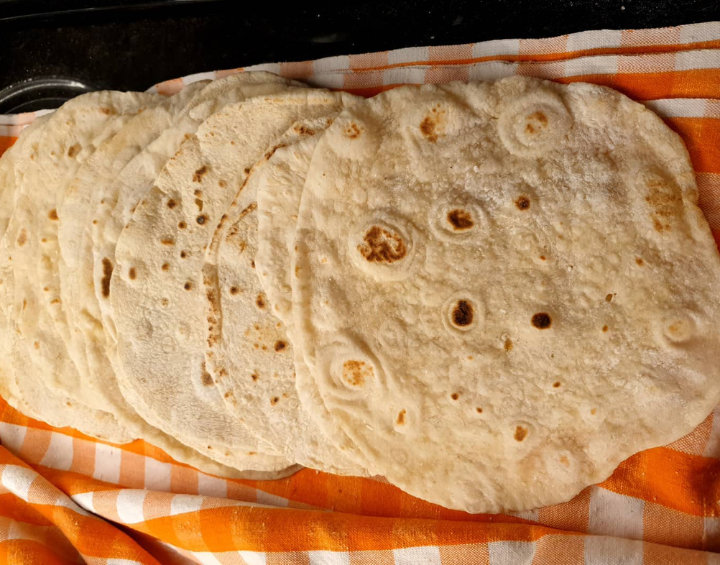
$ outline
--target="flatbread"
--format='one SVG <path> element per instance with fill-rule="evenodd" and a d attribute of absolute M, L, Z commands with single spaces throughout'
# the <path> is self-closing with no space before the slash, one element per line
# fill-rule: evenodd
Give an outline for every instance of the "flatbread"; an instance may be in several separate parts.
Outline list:
<path fill-rule="evenodd" d="M 276 469 L 293 463 L 270 451 L 248 432 L 241 413 L 229 414 L 204 363 L 204 346 L 207 339 L 202 272 L 205 252 L 220 219 L 242 187 L 250 167 L 261 158 L 272 142 L 300 117 L 327 113 L 337 107 L 340 96 L 325 91 L 296 89 L 291 92 L 255 97 L 245 102 L 228 105 L 208 118 L 194 135 L 189 137 L 155 180 L 153 188 L 138 205 L 131 219 L 118 240 L 115 252 L 116 265 L 109 290 L 118 342 L 117 352 L 126 386 L 124 394 L 143 418 L 206 455 L 231 466 L 264 470 Z"/>
<path fill-rule="evenodd" d="M 314 153 L 302 197 L 292 266 L 293 342 L 309 370 L 298 367 L 296 383 L 305 406 L 335 443 L 346 446 L 359 463 L 411 494 L 450 508 L 476 512 L 522 510 L 566 501 L 587 485 L 604 480 L 623 459 L 642 449 L 665 444 L 693 430 L 720 401 L 719 316 L 720 257 L 697 203 L 697 191 L 689 157 L 680 139 L 649 110 L 614 91 L 578 82 L 567 86 L 517 76 L 494 83 L 396 88 L 343 111 L 322 137 Z"/>
<path fill-rule="evenodd" d="M 168 161 L 177 151 L 187 136 L 195 133 L 198 127 L 204 120 L 227 104 L 239 102 L 249 97 L 280 92 L 301 84 L 266 72 L 244 72 L 222 78 L 203 85 L 202 89 L 195 93 L 180 112 L 170 127 L 166 128 L 159 137 L 133 158 L 112 183 L 102 187 L 91 228 L 94 289 L 101 313 L 103 327 L 111 341 L 117 340 L 110 301 L 105 290 L 115 266 L 114 255 L 118 237 L 129 221 L 139 201 L 148 193 L 154 180 Z"/>
<path fill-rule="evenodd" d="M 205 356 L 207 370 L 215 379 L 217 388 L 233 412 L 244 414 L 250 431 L 259 441 L 270 443 L 275 451 L 305 466 L 344 475 L 367 475 L 366 471 L 346 458 L 335 448 L 302 410 L 296 393 L 292 345 L 286 334 L 284 324 L 274 315 L 275 305 L 260 283 L 256 252 L 262 241 L 262 235 L 258 229 L 258 215 L 273 215 L 275 209 L 260 211 L 259 201 L 261 193 L 270 192 L 277 199 L 288 198 L 296 202 L 296 212 L 309 161 L 298 154 L 310 152 L 326 127 L 332 122 L 332 114 L 315 120 L 304 120 L 293 125 L 263 159 L 252 168 L 238 199 L 229 210 L 223 228 L 216 231 L 207 254 L 204 282 L 209 324 L 208 344 Z M 278 225 L 291 230 L 295 218 L 277 215 Z M 290 249 L 278 247 L 273 256 L 286 256 L 289 264 Z M 345 103 L 357 101 L 349 96 Z"/>

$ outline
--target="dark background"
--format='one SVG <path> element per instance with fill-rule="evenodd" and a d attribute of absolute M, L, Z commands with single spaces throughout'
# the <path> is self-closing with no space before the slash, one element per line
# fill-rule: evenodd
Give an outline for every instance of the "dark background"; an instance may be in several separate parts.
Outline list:
<path fill-rule="evenodd" d="M 656 27 L 720 19 L 720 0 L 571 0 L 474 0 L 396 1 L 359 3 L 295 2 L 288 5 L 260 0 L 249 3 L 222 0 L 176 1 L 77 1 L 0 0 L 0 112 L 34 109 L 33 104 L 46 107 L 73 90 L 108 88 L 144 90 L 156 82 L 196 72 L 268 62 L 299 60 L 420 45 L 436 45 L 518 37 L 543 37 L 590 29 Z M 45 77 L 61 77 L 78 80 L 76 84 L 54 80 L 26 83 Z"/>

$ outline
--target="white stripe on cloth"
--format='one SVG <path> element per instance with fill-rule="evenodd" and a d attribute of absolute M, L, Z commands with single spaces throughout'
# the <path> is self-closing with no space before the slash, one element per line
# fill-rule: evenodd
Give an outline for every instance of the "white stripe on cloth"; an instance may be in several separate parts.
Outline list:
<path fill-rule="evenodd" d="M 717 68 L 720 64 L 720 49 L 705 49 L 703 50 L 698 50 L 680 51 L 675 54 L 675 70 L 682 71 L 687 70 L 707 68 Z"/>
<path fill-rule="evenodd" d="M 643 523 L 644 501 L 632 497 L 621 495 L 599 487 L 595 486 L 591 488 L 588 528 L 588 533 L 593 534 L 615 536 L 632 539 L 643 539 Z"/>
<path fill-rule="evenodd" d="M 192 552 L 193 557 L 200 563 L 203 565 L 223 565 L 229 562 L 224 559 L 221 562 L 218 558 L 219 553 L 215 552 Z M 230 561 L 231 564 L 234 561 Z"/>
<path fill-rule="evenodd" d="M 534 542 L 512 541 L 499 541 L 488 543 L 489 561 L 490 565 L 531 565 L 535 552 L 536 545 Z"/>
<path fill-rule="evenodd" d="M 176 495 L 172 498 L 171 503 L 170 515 L 176 515 L 185 513 L 198 511 L 202 508 L 203 500 L 203 496 L 179 494 L 181 495 Z"/>
<path fill-rule="evenodd" d="M 23 443 L 26 434 L 27 428 L 23 426 L 19 426 L 14 424 L 9 424 L 4 422 L 0 422 L 0 441 L 2 445 L 12 452 L 17 453 L 20 449 Z"/>
<path fill-rule="evenodd" d="M 519 39 L 504 39 L 502 40 L 492 40 L 473 44 L 472 51 L 472 57 L 475 58 L 504 55 L 517 55 L 519 52 Z"/>
<path fill-rule="evenodd" d="M 517 74 L 518 64 L 509 62 L 499 61 L 493 61 L 491 62 L 476 64 L 469 68 L 468 77 L 471 80 L 494 80 L 515 75 Z"/>
<path fill-rule="evenodd" d="M 643 565 L 643 542 L 634 540 L 601 536 L 586 536 L 584 544 L 584 565 Z"/>
<path fill-rule="evenodd" d="M 616 74 L 618 71 L 618 55 L 603 55 L 601 56 L 589 56 L 572 59 L 565 61 L 564 77 L 569 77 L 587 75 L 593 75 Z"/>
<path fill-rule="evenodd" d="M 88 491 L 90 492 L 78 493 L 71 496 L 72 501 L 80 507 L 88 512 L 93 513 L 95 512 L 94 505 L 94 491 Z"/>
<path fill-rule="evenodd" d="M 345 55 L 337 56 L 320 59 L 313 61 L 313 71 L 316 73 L 320 73 L 329 71 L 346 70 L 349 68 L 350 62 L 349 56 Z"/>
<path fill-rule="evenodd" d="M 58 507 L 63 507 L 85 516 L 89 516 L 92 514 L 84 509 L 84 505 L 77 502 L 64 493 L 60 492 L 52 505 Z M 75 496 L 86 497 L 83 499 L 88 499 L 87 495 L 89 494 L 90 503 L 91 507 L 93 503 L 92 493 L 83 493 L 80 495 L 73 495 Z"/>
<path fill-rule="evenodd" d="M 705 99 L 680 98 L 682 99 L 666 99 L 648 100 L 643 102 L 644 105 L 661 116 L 667 118 L 713 117 L 707 115 L 710 109 Z"/>
<path fill-rule="evenodd" d="M 121 460 L 122 454 L 121 450 L 115 447 L 100 443 L 95 444 L 95 464 L 92 477 L 101 481 L 117 484 L 119 481 Z"/>
<path fill-rule="evenodd" d="M 147 490 L 135 489 L 123 489 L 119 491 L 116 504 L 118 517 L 125 524 L 132 524 L 144 522 L 145 520 L 143 505 L 147 494 Z"/>
<path fill-rule="evenodd" d="M 423 84 L 425 81 L 426 71 L 426 67 L 397 67 L 383 71 L 383 85 L 404 84 Z M 325 74 L 321 79 L 325 80 Z"/>
<path fill-rule="evenodd" d="M 109 558 L 104 562 L 108 565 L 142 565 L 142 563 L 138 561 L 134 560 L 115 558 Z"/>
<path fill-rule="evenodd" d="M 695 43 L 720 39 L 720 21 L 713 21 L 679 26 L 679 39 L 682 44 Z"/>
<path fill-rule="evenodd" d="M 0 126 L 21 126 L 25 126 L 33 122 L 36 118 L 49 113 L 51 113 L 55 110 L 49 109 L 44 110 L 40 110 L 33 112 L 28 112 L 17 114 L 8 114 L 4 115 L 0 114 Z M 6 135 L 1 133 L 0 133 L 0 135 Z"/>
<path fill-rule="evenodd" d="M 40 465 L 59 470 L 68 470 L 71 468 L 73 459 L 73 441 L 72 437 L 56 432 L 51 432 L 49 445 L 43 457 L 40 462 Z"/>
<path fill-rule="evenodd" d="M 247 565 L 266 565 L 267 560 L 264 552 L 243 551 L 239 551 L 240 556 L 242 557 Z"/>
<path fill-rule="evenodd" d="M 395 565 L 441 565 L 442 563 L 438 546 L 419 546 L 407 548 L 394 549 L 393 554 Z"/>
<path fill-rule="evenodd" d="M 532 510 L 528 510 L 519 512 L 508 512 L 508 514 L 519 518 L 531 521 L 537 522 L 539 518 L 538 515 L 539 514 L 537 509 Z"/>
<path fill-rule="evenodd" d="M 280 70 L 280 65 L 276 63 L 262 63 L 264 64 L 253 65 L 244 69 L 244 70 L 249 71 L 264 71 L 279 74 Z"/>
<path fill-rule="evenodd" d="M 323 551 L 320 550 L 316 551 L 307 551 L 310 565 L 350 565 L 350 556 L 348 552 L 336 551 Z"/>
<path fill-rule="evenodd" d="M 227 481 L 212 476 L 199 473 L 198 476 L 198 494 L 206 496 L 221 498 L 227 498 Z"/>
<path fill-rule="evenodd" d="M 171 478 L 172 464 L 162 462 L 150 457 L 144 456 L 144 487 L 148 490 L 152 490 L 165 492 L 169 492 L 171 488 Z"/>
<path fill-rule="evenodd" d="M 570 52 L 594 49 L 609 48 L 617 48 L 622 46 L 622 30 L 591 30 L 570 34 L 568 37 L 566 50 Z"/>
<path fill-rule="evenodd" d="M 424 62 L 428 60 L 429 56 L 429 47 L 412 47 L 410 48 L 404 48 L 393 50 L 388 53 L 388 65 L 394 65 L 417 61 Z"/>
<path fill-rule="evenodd" d="M 14 495 L 23 500 L 30 502 L 29 497 L 29 490 L 32 484 L 39 475 L 34 471 L 27 468 L 15 465 L 7 465 L 0 465 L 0 480 L 5 487 Z"/>
<path fill-rule="evenodd" d="M 276 495 L 257 489 L 256 492 L 256 497 L 257 503 L 268 506 L 273 507 L 287 507 L 290 501 L 286 498 Z"/>
<path fill-rule="evenodd" d="M 214 80 L 216 77 L 216 73 L 213 71 L 204 72 L 196 73 L 182 77 L 182 81 L 184 85 L 188 85 L 192 83 L 197 82 L 204 80 Z"/>

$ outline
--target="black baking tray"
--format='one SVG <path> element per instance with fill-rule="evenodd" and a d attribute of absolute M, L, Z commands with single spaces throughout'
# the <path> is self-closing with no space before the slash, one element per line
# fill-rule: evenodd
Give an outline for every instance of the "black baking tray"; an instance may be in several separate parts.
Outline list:
<path fill-rule="evenodd" d="M 285 5 L 277 2 L 210 0 L 161 1 L 79 0 L 0 0 L 0 114 L 54 107 L 83 91 L 100 89 L 143 90 L 160 81 L 197 72 L 269 62 L 313 59 L 327 56 L 374 51 L 420 45 L 454 44 L 506 38 L 551 36 L 591 29 L 617 29 L 670 26 L 720 19 L 720 0 L 519 0 L 340 2 L 296 2 Z"/>

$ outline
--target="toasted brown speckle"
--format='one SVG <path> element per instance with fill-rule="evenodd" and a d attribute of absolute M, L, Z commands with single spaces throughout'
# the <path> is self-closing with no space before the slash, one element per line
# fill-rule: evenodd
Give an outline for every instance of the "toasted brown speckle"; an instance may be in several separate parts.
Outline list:
<path fill-rule="evenodd" d="M 200 215 L 196 218 L 196 222 L 201 225 L 205 224 L 207 217 L 204 215 Z"/>
<path fill-rule="evenodd" d="M 51 220 L 56 221 L 58 220 L 58 216 L 57 211 L 56 209 L 52 209 L 48 214 L 48 218 Z"/>
<path fill-rule="evenodd" d="M 392 232 L 382 227 L 375 225 L 368 229 L 364 236 L 364 242 L 356 247 L 357 249 L 368 262 L 383 263 L 392 263 L 403 259 L 407 253 L 406 245 L 401 236 L 397 232 Z"/>
<path fill-rule="evenodd" d="M 559 381 L 555 381 L 557 382 L 554 382 L 552 386 L 555 388 L 557 388 L 561 386 L 561 383 Z"/>
<path fill-rule="evenodd" d="M 253 381 L 257 381 L 259 377 L 256 372 L 251 374 L 251 378 Z"/>
<path fill-rule="evenodd" d="M 460 395 L 456 392 L 455 392 L 451 394 L 452 401 L 453 400 L 458 400 Z"/>
<path fill-rule="evenodd" d="M 109 297 L 110 291 L 110 286 L 111 278 L 113 270 L 113 265 L 109 258 L 106 257 L 102 259 L 102 263 L 103 275 L 101 279 L 101 288 L 102 294 L 105 298 Z"/>
<path fill-rule="evenodd" d="M 178 224 L 178 228 L 181 229 L 181 230 L 186 228 L 187 226 L 186 222 L 184 221 L 180 221 Z"/>
<path fill-rule="evenodd" d="M 527 429 L 521 426 L 517 426 L 515 430 L 514 437 L 516 441 L 520 442 L 524 440 L 528 433 Z"/>
<path fill-rule="evenodd" d="M 403 409 L 398 413 L 396 421 L 398 425 L 404 425 L 405 423 L 405 419 L 406 411 L 407 410 Z"/>
<path fill-rule="evenodd" d="M 279 340 L 275 342 L 274 347 L 275 351 L 278 352 L 282 351 L 286 348 L 286 344 L 283 340 Z"/>
<path fill-rule="evenodd" d="M 173 199 L 169 199 L 167 202 L 167 207 L 171 209 L 175 208 L 177 206 L 177 202 Z"/>
<path fill-rule="evenodd" d="M 605 325 L 602 327 L 602 331 L 605 332 L 607 332 L 609 328 L 607 327 L 609 326 Z"/>
<path fill-rule="evenodd" d="M 607 302 L 611 302 L 613 300 L 614 296 L 612 293 L 608 293 L 605 297 L 605 301 Z"/>
<path fill-rule="evenodd" d="M 193 182 L 201 182 L 202 178 L 208 170 L 208 168 L 206 164 L 195 171 L 193 175 Z"/>
<path fill-rule="evenodd" d="M 185 250 L 181 250 L 180 255 L 181 258 L 186 258 L 188 256 L 188 252 Z"/>
<path fill-rule="evenodd" d="M 454 230 L 459 231 L 470 229 L 475 224 L 469 211 L 461 209 L 454 209 L 447 214 L 447 220 L 452 226 Z"/>
<path fill-rule="evenodd" d="M 344 362 L 342 369 L 342 376 L 344 381 L 353 386 L 363 386 L 366 380 L 373 377 L 374 373 L 373 368 L 362 361 L 353 360 L 349 360 Z"/>
<path fill-rule="evenodd" d="M 506 338 L 504 344 L 504 349 L 506 352 L 510 352 L 513 348 L 513 343 L 511 339 L 510 338 Z"/>
<path fill-rule="evenodd" d="M 20 246 L 24 246 L 27 241 L 27 233 L 25 229 L 23 227 L 20 232 L 17 239 L 17 244 Z"/>
<path fill-rule="evenodd" d="M 453 309 L 452 314 L 452 321 L 454 325 L 464 327 L 472 324 L 474 315 L 473 307 L 471 302 L 467 300 L 458 300 Z"/>
<path fill-rule="evenodd" d="M 137 276 L 136 269 L 133 267 L 131 267 L 128 272 L 128 275 L 131 280 L 135 280 Z"/>
<path fill-rule="evenodd" d="M 67 153 L 68 157 L 73 158 L 79 153 L 82 147 L 79 143 L 77 143 L 68 148 L 68 149 Z"/>
<path fill-rule="evenodd" d="M 344 134 L 349 138 L 353 139 L 357 138 L 361 134 L 361 130 L 355 122 L 351 122 L 346 128 Z"/>
<path fill-rule="evenodd" d="M 170 237 L 165 237 L 161 239 L 161 243 L 164 245 L 171 246 L 175 244 L 175 242 L 174 238 Z"/>
<path fill-rule="evenodd" d="M 552 323 L 550 315 L 544 312 L 533 314 L 531 321 L 533 326 L 539 329 L 546 329 L 550 327 Z"/>
<path fill-rule="evenodd" d="M 256 299 L 256 306 L 261 309 L 265 308 L 266 304 L 265 298 L 263 294 L 258 294 L 257 298 Z"/>
<path fill-rule="evenodd" d="M 644 264 L 644 260 L 642 258 L 638 257 L 635 260 L 637 265 L 639 266 L 643 266 Z"/>
<path fill-rule="evenodd" d="M 190 290 L 193 288 L 193 285 L 191 281 L 187 281 L 184 285 L 184 289 L 189 291 Z"/>
<path fill-rule="evenodd" d="M 235 295 L 238 294 L 239 290 L 239 288 L 235 286 L 231 286 L 233 287 L 230 287 L 229 291 L 231 295 Z"/>
<path fill-rule="evenodd" d="M 279 402 L 280 398 L 276 396 L 274 397 L 272 397 L 270 401 L 270 404 L 274 406 L 275 405 Z"/>
<path fill-rule="evenodd" d="M 162 264 L 161 269 L 164 271 L 168 271 L 170 267 L 169 262 L 168 264 L 167 262 Z"/>
<path fill-rule="evenodd" d="M 483 413 L 483 409 L 480 407 L 476 407 L 476 412 L 479 414 Z"/>
<path fill-rule="evenodd" d="M 524 195 L 522 195 L 516 199 L 515 202 L 516 207 L 520 210 L 525 210 L 529 209 L 530 205 L 530 201 L 528 197 Z"/>

